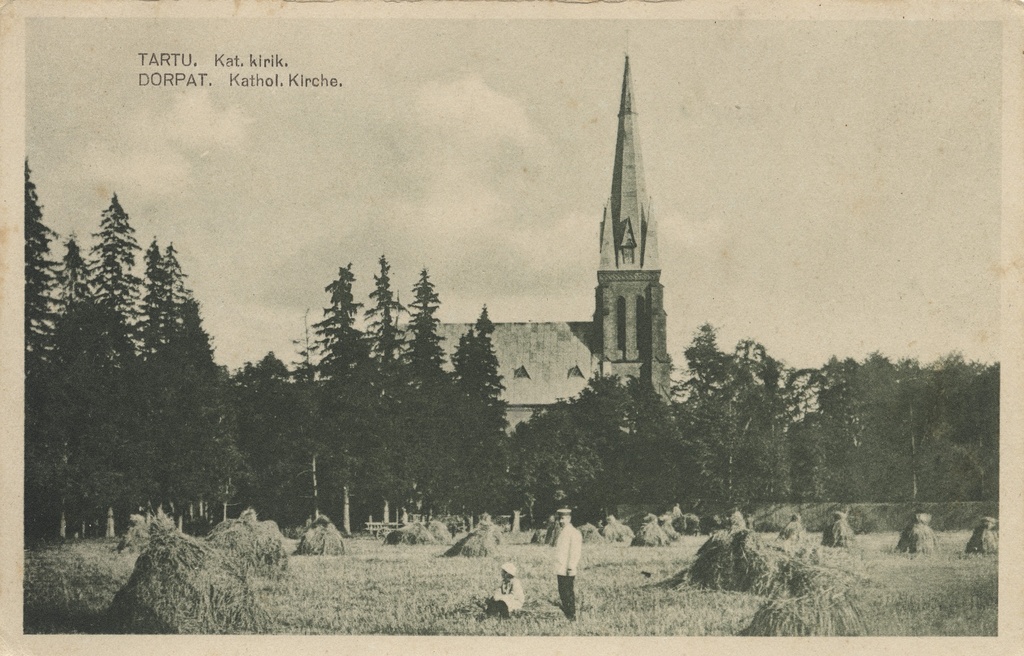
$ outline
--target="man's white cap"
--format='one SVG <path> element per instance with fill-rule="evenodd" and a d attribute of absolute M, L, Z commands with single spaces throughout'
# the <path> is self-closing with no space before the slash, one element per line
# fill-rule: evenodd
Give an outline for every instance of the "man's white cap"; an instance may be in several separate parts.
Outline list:
<path fill-rule="evenodd" d="M 517 575 L 517 569 L 514 563 L 508 562 L 501 566 L 501 570 L 505 572 L 514 577 Z"/>
<path fill-rule="evenodd" d="M 555 511 L 559 515 L 571 515 L 573 511 L 569 508 L 562 508 Z"/>

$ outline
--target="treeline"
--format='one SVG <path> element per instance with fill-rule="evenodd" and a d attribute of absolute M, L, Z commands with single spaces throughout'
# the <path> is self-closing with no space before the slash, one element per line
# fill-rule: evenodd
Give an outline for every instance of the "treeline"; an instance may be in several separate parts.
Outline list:
<path fill-rule="evenodd" d="M 25 171 L 25 527 L 27 538 L 103 533 L 108 511 L 122 528 L 128 514 L 163 507 L 194 533 L 248 506 L 287 527 L 321 512 L 357 530 L 367 516 L 399 513 L 508 513 L 517 508 L 539 518 L 565 503 L 595 516 L 621 503 L 744 504 L 759 501 L 985 500 L 998 497 L 998 366 L 967 363 L 955 355 L 926 366 L 873 355 L 863 362 L 832 360 L 820 369 L 793 371 L 766 354 L 762 346 L 746 340 L 730 353 L 719 349 L 713 328 L 702 327 L 685 353 L 686 367 L 670 404 L 636 380 L 594 379 L 577 398 L 554 404 L 509 434 L 487 308 L 454 348 L 449 366 L 438 332 L 440 300 L 425 269 L 414 283 L 408 308 L 399 303 L 384 256 L 365 306 L 354 297 L 351 264 L 325 287 L 325 308 L 298 342 L 297 356 L 286 363 L 272 353 L 231 373 L 214 362 L 212 342 L 172 245 L 139 247 L 127 213 L 114 195 L 89 246 L 72 236 L 61 241 L 47 228 L 27 163 Z"/>
<path fill-rule="evenodd" d="M 862 361 L 832 359 L 821 368 L 794 370 L 767 354 L 763 346 L 751 340 L 741 340 L 731 352 L 720 349 L 714 328 L 704 324 L 684 353 L 686 364 L 670 404 L 660 403 L 650 390 L 632 380 L 626 387 L 597 379 L 577 398 L 557 403 L 517 429 L 513 443 L 520 451 L 520 492 L 525 502 L 563 498 L 595 515 L 615 504 L 668 504 L 681 501 L 683 508 L 718 512 L 727 507 L 776 502 L 966 501 L 999 499 L 999 366 L 967 362 L 956 353 L 924 366 L 914 359 L 894 362 L 876 352 Z"/>
<path fill-rule="evenodd" d="M 108 512 L 121 527 L 129 514 L 162 507 L 195 532 L 248 505 L 288 526 L 323 511 L 336 517 L 380 515 L 389 501 L 392 511 L 476 513 L 503 506 L 508 456 L 505 409 L 486 307 L 454 351 L 452 372 L 446 371 L 436 315 L 440 302 L 426 270 L 420 273 L 408 311 L 398 302 L 384 256 L 366 309 L 354 298 L 352 265 L 342 267 L 326 289 L 327 307 L 300 344 L 298 361 L 288 366 L 272 353 L 232 374 L 214 363 L 211 339 L 202 326 L 200 307 L 187 286 L 173 246 L 160 247 L 155 240 L 142 255 L 127 213 L 114 195 L 87 250 L 74 235 L 65 240 L 59 260 L 50 253 L 57 237 L 46 225 L 28 164 L 25 169 L 26 250 L 25 527 L 29 537 L 104 533 Z"/>

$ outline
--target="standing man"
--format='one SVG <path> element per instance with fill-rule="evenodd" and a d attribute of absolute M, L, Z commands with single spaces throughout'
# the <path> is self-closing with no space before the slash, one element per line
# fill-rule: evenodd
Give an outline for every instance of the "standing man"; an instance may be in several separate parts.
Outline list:
<path fill-rule="evenodd" d="M 574 587 L 574 580 L 581 556 L 582 544 L 581 532 L 572 525 L 571 518 L 571 510 L 566 507 L 557 511 L 560 528 L 555 544 L 555 560 L 559 594 L 564 614 L 571 621 L 576 621 L 576 605 Z"/>

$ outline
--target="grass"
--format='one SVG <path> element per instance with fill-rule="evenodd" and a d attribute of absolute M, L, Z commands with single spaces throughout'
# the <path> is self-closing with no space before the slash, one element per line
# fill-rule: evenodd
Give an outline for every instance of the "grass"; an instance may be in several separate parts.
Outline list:
<path fill-rule="evenodd" d="M 685 536 L 669 547 L 641 548 L 610 544 L 585 544 L 582 567 L 576 583 L 581 620 L 571 625 L 560 614 L 551 547 L 526 544 L 504 544 L 495 558 L 441 558 L 445 545 L 383 546 L 379 541 L 358 538 L 346 540 L 347 555 L 336 557 L 290 557 L 289 570 L 280 579 L 257 579 L 258 589 L 272 616 L 272 634 L 526 635 L 682 635 L 703 636 L 736 635 L 750 620 L 764 599 L 752 595 L 659 585 L 690 564 L 705 538 Z M 918 557 L 895 553 L 898 533 L 860 535 L 851 551 L 854 558 L 863 562 L 866 579 L 856 594 L 872 635 L 996 635 L 997 626 L 997 558 L 961 555 L 970 532 L 940 532 L 938 554 Z M 136 555 L 115 553 L 116 541 L 89 540 L 25 552 L 25 633 L 104 632 L 103 611 L 130 575 Z M 500 565 L 508 559 L 516 563 L 528 598 L 522 614 L 507 621 L 483 618 L 481 602 L 498 585 Z M 812 543 L 821 539 L 818 533 L 806 537 Z M 524 535 L 505 542 L 522 542 Z"/>

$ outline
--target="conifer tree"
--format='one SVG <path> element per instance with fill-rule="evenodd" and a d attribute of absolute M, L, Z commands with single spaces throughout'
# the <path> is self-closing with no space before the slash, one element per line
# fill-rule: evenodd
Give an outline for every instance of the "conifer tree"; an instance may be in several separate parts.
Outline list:
<path fill-rule="evenodd" d="M 174 319 L 174 309 L 171 292 L 171 281 L 166 268 L 164 259 L 155 238 L 144 255 L 145 265 L 144 292 L 139 330 L 143 354 L 151 357 L 168 344 Z"/>
<path fill-rule="evenodd" d="M 413 289 L 414 299 L 410 305 L 411 315 L 409 328 L 412 336 L 408 348 L 406 356 L 414 375 L 420 380 L 436 380 L 443 372 L 444 353 L 441 344 L 442 339 L 437 332 L 441 321 L 435 316 L 440 306 L 440 300 L 425 268 L 421 271 L 419 279 Z"/>
<path fill-rule="evenodd" d="M 318 368 L 321 376 L 330 379 L 343 378 L 367 358 L 367 350 L 363 334 L 355 326 L 355 318 L 362 305 L 355 301 L 352 288 L 355 281 L 351 263 L 345 267 L 339 268 L 338 278 L 324 288 L 330 295 L 330 306 L 324 309 L 324 317 L 322 321 L 314 325 L 317 349 L 321 359 Z"/>
<path fill-rule="evenodd" d="M 490 408 L 500 408 L 503 417 L 504 406 L 499 399 L 504 388 L 499 370 L 499 365 L 491 338 L 495 327 L 489 316 L 485 305 L 480 316 L 472 328 L 460 340 L 460 345 L 453 357 L 453 361 L 456 379 L 464 392 L 481 401 Z"/>
<path fill-rule="evenodd" d="M 24 307 L 25 372 L 24 402 L 25 416 L 24 435 L 25 457 L 25 497 L 24 514 L 26 530 L 38 533 L 49 532 L 57 526 L 62 484 L 57 477 L 67 472 L 62 467 L 66 450 L 58 433 L 54 428 L 51 407 L 59 392 L 53 366 L 55 333 L 55 264 L 50 258 L 50 243 L 56 236 L 43 222 L 43 214 L 27 161 L 25 165 L 25 259 L 24 266 L 25 288 Z"/>
<path fill-rule="evenodd" d="M 72 234 L 67 241 L 65 247 L 66 251 L 57 275 L 58 290 L 57 297 L 59 314 L 65 315 L 78 305 L 87 301 L 90 297 L 90 293 L 88 280 L 89 272 L 77 242 L 76 236 Z"/>
<path fill-rule="evenodd" d="M 453 356 L 455 380 L 460 391 L 458 407 L 453 409 L 458 415 L 458 450 L 461 455 L 459 485 L 453 494 L 468 510 L 477 511 L 492 508 L 502 499 L 507 497 L 508 445 L 505 414 L 506 404 L 500 397 L 503 387 L 491 338 L 495 327 L 490 320 L 485 305 L 475 325 L 460 339 L 459 347 Z"/>
<path fill-rule="evenodd" d="M 374 277 L 375 287 L 369 296 L 373 303 L 367 310 L 365 315 L 368 322 L 367 336 L 370 341 L 371 353 L 379 364 L 386 367 L 396 362 L 400 354 L 402 345 L 401 335 L 398 325 L 398 319 L 404 308 L 397 300 L 390 284 L 390 266 L 383 254 L 379 259 L 380 273 Z"/>
<path fill-rule="evenodd" d="M 55 281 L 55 263 L 50 258 L 50 243 L 57 235 L 43 223 L 42 208 L 39 203 L 35 184 L 30 180 L 30 169 L 26 160 L 25 165 L 25 308 L 24 321 L 26 356 L 26 368 L 31 374 L 45 357 L 45 353 L 50 347 L 54 321 L 53 292 Z"/>
<path fill-rule="evenodd" d="M 137 305 L 141 281 L 133 272 L 136 262 L 136 252 L 140 250 L 134 236 L 134 231 L 129 222 L 129 217 L 120 204 L 116 194 L 112 198 L 110 207 L 103 212 L 99 232 L 95 236 L 100 240 L 92 249 L 92 283 L 97 304 L 103 311 L 103 325 L 98 327 L 108 340 L 107 357 L 116 365 L 125 364 L 134 354 L 134 343 L 138 312 Z"/>

